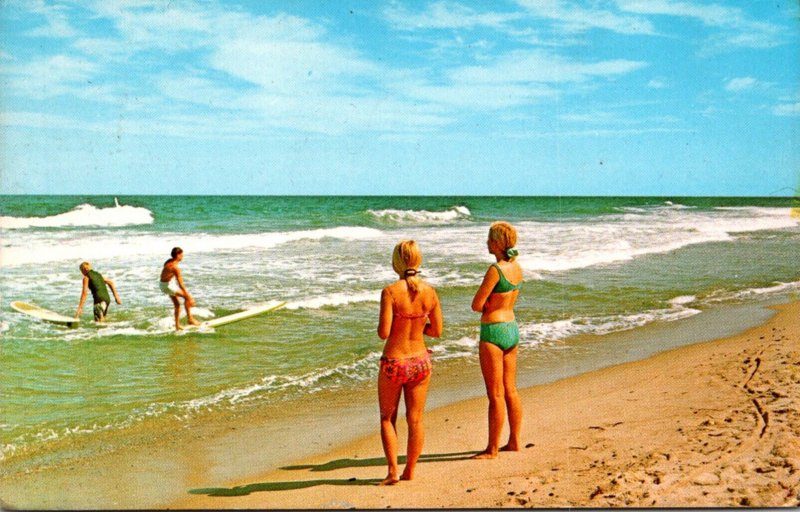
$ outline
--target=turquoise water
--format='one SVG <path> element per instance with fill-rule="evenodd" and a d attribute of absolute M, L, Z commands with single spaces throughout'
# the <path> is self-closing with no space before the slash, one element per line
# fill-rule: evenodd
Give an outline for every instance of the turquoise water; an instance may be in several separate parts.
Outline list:
<path fill-rule="evenodd" d="M 166 418 L 187 421 L 204 411 L 235 410 L 278 401 L 290 402 L 322 391 L 358 389 L 373 382 L 382 345 L 375 334 L 380 289 L 395 278 L 390 265 L 391 248 L 401 239 L 416 238 L 424 252 L 423 277 L 438 288 L 447 324 L 443 338 L 429 342 L 438 364 L 474 363 L 477 358 L 478 319 L 468 305 L 491 259 L 484 246 L 489 223 L 501 219 L 512 221 L 519 229 L 521 260 L 526 280 L 517 310 L 522 336 L 521 353 L 558 355 L 566 340 L 576 335 L 609 333 L 692 317 L 715 305 L 753 302 L 800 290 L 800 270 L 796 265 L 800 246 L 800 218 L 791 215 L 794 198 L 615 198 L 343 197 L 116 197 L 76 196 L 0 196 L 0 302 L 0 447 L 4 460 L 21 460 L 69 438 L 81 442 L 105 432 L 125 431 L 149 419 Z M 172 246 L 183 247 L 185 282 L 198 301 L 197 317 L 211 318 L 280 299 L 289 303 L 282 311 L 212 330 L 177 334 L 172 329 L 171 304 L 156 287 L 160 269 Z M 117 284 L 124 305 L 112 305 L 108 324 L 94 326 L 87 307 L 83 325 L 75 330 L 34 321 L 7 308 L 12 300 L 28 301 L 67 315 L 74 314 L 80 293 L 79 263 L 85 260 Z"/>

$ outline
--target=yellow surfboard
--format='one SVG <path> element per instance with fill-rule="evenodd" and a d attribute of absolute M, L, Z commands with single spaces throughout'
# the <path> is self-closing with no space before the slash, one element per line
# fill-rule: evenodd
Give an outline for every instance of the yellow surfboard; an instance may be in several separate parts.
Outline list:
<path fill-rule="evenodd" d="M 281 302 L 277 303 L 272 303 L 257 307 L 244 310 L 240 312 L 212 319 L 207 321 L 202 322 L 199 326 L 186 326 L 189 328 L 217 327 L 268 313 L 279 309 L 286 306 L 286 302 Z"/>
<path fill-rule="evenodd" d="M 20 301 L 15 301 L 10 304 L 11 308 L 19 312 L 44 321 L 61 325 L 65 325 L 69 327 L 76 327 L 80 322 L 79 318 L 65 316 L 38 306 Z"/>

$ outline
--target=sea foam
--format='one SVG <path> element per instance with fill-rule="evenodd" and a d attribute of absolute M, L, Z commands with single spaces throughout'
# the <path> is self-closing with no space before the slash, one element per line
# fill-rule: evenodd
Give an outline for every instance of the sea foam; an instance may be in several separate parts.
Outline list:
<path fill-rule="evenodd" d="M 587 267 L 625 262 L 641 256 L 666 253 L 697 244 L 731 241 L 740 233 L 785 229 L 800 226 L 800 219 L 791 216 L 788 208 L 747 207 L 698 211 L 677 204 L 604 216 L 590 222 L 518 222 L 521 255 L 518 260 L 526 271 L 560 272 Z"/>
<path fill-rule="evenodd" d="M 0 216 L 0 229 L 54 228 L 61 227 L 115 227 L 152 224 L 154 220 L 152 212 L 146 208 L 126 205 L 122 205 L 115 199 L 115 207 L 99 208 L 89 204 L 80 204 L 70 211 L 47 217 L 24 217 Z"/>
<path fill-rule="evenodd" d="M 464 206 L 453 206 L 452 208 L 442 211 L 412 210 L 385 209 L 383 210 L 368 210 L 369 214 L 381 221 L 396 224 L 442 224 L 460 220 L 468 219 L 472 216 L 470 210 Z"/>
<path fill-rule="evenodd" d="M 171 246 L 167 241 L 187 238 L 184 234 L 164 233 L 159 235 L 130 233 L 127 237 L 120 234 L 109 235 L 101 234 L 92 236 L 64 238 L 58 242 L 58 250 L 53 250 L 53 237 L 42 238 L 38 237 L 29 239 L 22 243 L 6 246 L 0 254 L 0 265 L 7 266 L 86 259 L 91 254 L 93 260 L 99 260 L 133 256 L 145 256 L 167 254 Z M 382 232 L 374 228 L 345 226 L 324 229 L 225 235 L 195 234 L 182 245 L 184 251 L 190 253 L 206 253 L 210 252 L 270 249 L 280 245 L 303 240 L 320 240 L 328 238 L 350 241 L 374 239 L 384 236 Z"/>

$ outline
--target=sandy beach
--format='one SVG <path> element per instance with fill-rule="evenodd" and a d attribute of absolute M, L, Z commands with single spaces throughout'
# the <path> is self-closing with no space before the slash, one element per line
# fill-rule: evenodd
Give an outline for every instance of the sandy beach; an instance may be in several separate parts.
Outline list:
<path fill-rule="evenodd" d="M 391 487 L 375 486 L 386 472 L 378 433 L 276 471 L 257 473 L 226 486 L 188 489 L 189 497 L 172 504 L 171 508 L 323 508 L 622 507 L 797 506 L 800 502 L 800 301 L 775 307 L 777 314 L 765 324 L 736 336 L 671 350 L 640 361 L 619 365 L 521 391 L 526 415 L 522 451 L 501 454 L 497 460 L 467 460 L 485 444 L 485 399 L 473 399 L 426 412 L 426 445 L 416 480 Z"/>

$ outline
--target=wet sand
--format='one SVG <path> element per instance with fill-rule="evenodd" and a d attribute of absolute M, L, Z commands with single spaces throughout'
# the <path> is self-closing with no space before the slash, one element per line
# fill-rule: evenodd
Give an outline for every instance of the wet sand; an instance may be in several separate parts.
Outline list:
<path fill-rule="evenodd" d="M 493 460 L 469 460 L 469 456 L 485 447 L 487 399 L 479 397 L 426 412 L 426 446 L 414 480 L 386 488 L 374 485 L 386 475 L 378 433 L 277 470 L 261 472 L 254 466 L 253 475 L 217 486 L 199 484 L 169 508 L 373 508 L 624 507 L 800 506 L 800 301 L 776 307 L 778 313 L 765 324 L 735 336 L 667 351 L 640 361 L 625 363 L 521 391 L 524 406 L 523 449 L 506 453 Z M 402 419 L 399 423 L 402 447 L 406 438 Z M 202 475 L 203 460 L 195 460 L 196 472 Z"/>

